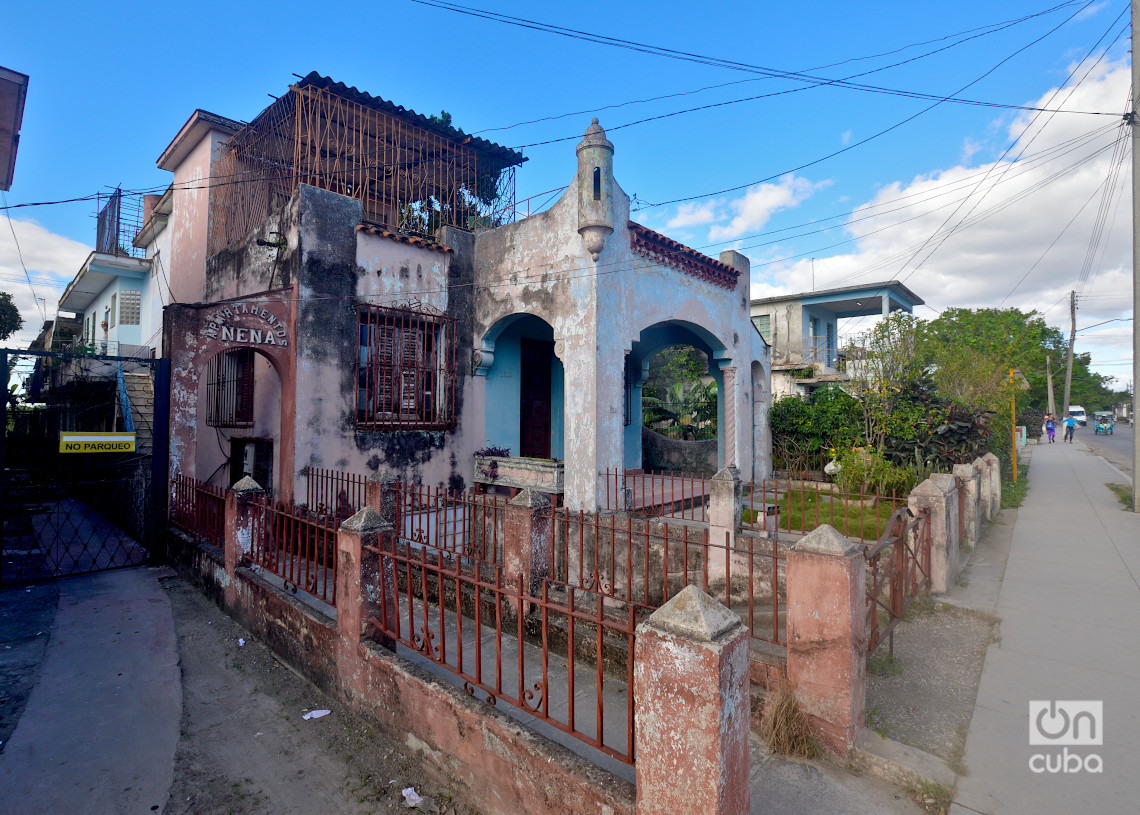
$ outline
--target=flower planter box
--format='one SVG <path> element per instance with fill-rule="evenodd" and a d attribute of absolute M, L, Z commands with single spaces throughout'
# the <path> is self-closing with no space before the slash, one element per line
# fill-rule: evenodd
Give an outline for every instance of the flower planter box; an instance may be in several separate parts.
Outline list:
<path fill-rule="evenodd" d="M 562 494 L 564 490 L 564 462 L 550 460 L 514 457 L 475 456 L 474 471 L 474 482 L 487 485 L 502 486 L 520 489 L 530 488 L 548 494 Z"/>

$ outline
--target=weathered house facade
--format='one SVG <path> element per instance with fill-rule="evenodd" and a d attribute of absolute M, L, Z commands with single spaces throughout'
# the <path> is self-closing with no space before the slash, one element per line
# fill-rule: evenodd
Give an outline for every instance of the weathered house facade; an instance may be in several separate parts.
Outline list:
<path fill-rule="evenodd" d="M 522 155 L 311 73 L 242 130 L 229 134 L 221 118 L 198 112 L 164 156 L 175 177 L 171 233 L 195 235 L 196 256 L 172 248 L 171 287 L 180 302 L 165 309 L 164 348 L 173 363 L 171 467 L 201 480 L 230 483 L 247 472 L 282 499 L 300 500 L 309 467 L 364 472 L 384 469 L 410 482 L 461 488 L 471 485 L 475 452 L 488 447 L 506 448 L 513 457 L 561 462 L 566 506 L 590 510 L 600 506 L 604 472 L 641 468 L 641 390 L 651 357 L 671 344 L 689 344 L 706 353 L 719 390 L 717 464 L 759 478 L 769 470 L 770 351 L 749 320 L 749 261 L 733 251 L 714 260 L 629 220 L 629 199 L 613 177 L 613 146 L 595 120 L 577 147 L 577 171 L 563 196 L 546 211 L 515 221 L 512 177 Z M 197 174 L 197 206 L 181 222 L 178 213 L 179 179 Z"/>

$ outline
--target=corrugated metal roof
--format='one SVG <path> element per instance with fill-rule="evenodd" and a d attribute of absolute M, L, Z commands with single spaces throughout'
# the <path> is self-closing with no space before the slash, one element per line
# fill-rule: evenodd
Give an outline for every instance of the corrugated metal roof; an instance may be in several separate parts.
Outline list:
<path fill-rule="evenodd" d="M 416 112 L 360 90 L 353 86 L 349 86 L 313 71 L 296 83 L 299 88 L 313 86 L 325 89 L 377 110 L 400 118 L 462 144 L 470 144 L 474 150 L 499 162 L 505 167 L 520 165 L 528 159 L 517 151 L 465 133 L 461 130 L 442 124 Z"/>

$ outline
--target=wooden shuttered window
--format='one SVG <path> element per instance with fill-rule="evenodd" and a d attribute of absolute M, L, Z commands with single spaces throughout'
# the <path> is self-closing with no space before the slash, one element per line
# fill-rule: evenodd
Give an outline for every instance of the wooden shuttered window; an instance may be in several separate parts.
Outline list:
<path fill-rule="evenodd" d="M 222 352 L 212 359 L 207 370 L 207 425 L 214 427 L 234 427 L 243 428 L 252 427 L 254 422 L 254 350 L 247 348 L 239 348 Z"/>
<path fill-rule="evenodd" d="M 359 333 L 356 372 L 357 391 L 356 426 L 362 429 L 448 429 L 454 426 L 455 352 L 454 319 L 413 309 L 360 305 L 359 310 Z"/>

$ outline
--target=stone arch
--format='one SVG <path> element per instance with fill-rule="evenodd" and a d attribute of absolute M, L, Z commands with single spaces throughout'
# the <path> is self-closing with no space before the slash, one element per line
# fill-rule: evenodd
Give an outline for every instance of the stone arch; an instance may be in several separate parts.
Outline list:
<path fill-rule="evenodd" d="M 170 473 L 178 472 L 204 481 L 212 474 L 199 467 L 199 431 L 206 431 L 200 394 L 209 362 L 220 353 L 237 348 L 252 348 L 256 359 L 264 359 L 280 384 L 280 401 L 277 419 L 280 443 L 276 451 L 277 497 L 288 502 L 293 498 L 295 387 L 295 325 L 292 288 L 211 304 L 174 304 L 167 307 L 164 317 L 164 346 L 172 361 L 171 394 L 171 440 Z M 208 443 L 208 437 L 203 434 L 202 444 Z"/>
<path fill-rule="evenodd" d="M 484 434 L 487 445 L 505 448 L 514 456 L 564 459 L 565 429 L 565 372 L 553 328 L 545 319 L 533 314 L 521 312 L 504 316 L 488 329 L 480 342 L 475 374 L 484 377 L 485 401 Z"/>
<path fill-rule="evenodd" d="M 716 469 L 724 467 L 726 459 L 726 405 L 731 425 L 735 418 L 731 402 L 726 399 L 726 375 L 730 390 L 735 380 L 728 349 L 714 333 L 704 326 L 687 321 L 674 319 L 659 322 L 642 329 L 630 349 L 627 364 L 630 378 L 626 385 L 626 397 L 633 420 L 625 429 L 624 448 L 624 467 L 629 468 L 643 467 L 642 432 L 641 427 L 643 423 L 642 391 L 649 373 L 649 363 L 661 350 L 678 345 L 689 345 L 701 351 L 708 359 L 708 371 L 717 384 L 717 418 L 718 422 L 716 464 Z M 734 461 L 731 448 L 728 461 Z"/>

